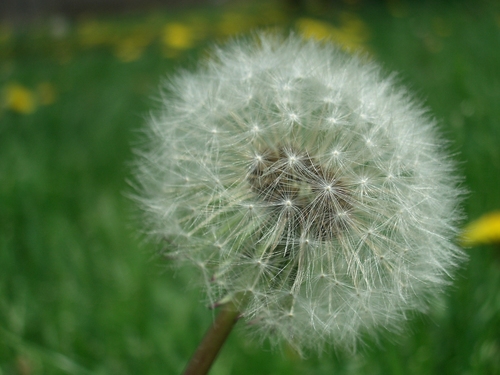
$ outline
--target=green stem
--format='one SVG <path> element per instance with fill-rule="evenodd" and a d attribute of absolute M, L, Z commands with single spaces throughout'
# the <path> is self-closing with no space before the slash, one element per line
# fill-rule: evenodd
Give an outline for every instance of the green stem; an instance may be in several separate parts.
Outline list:
<path fill-rule="evenodd" d="M 183 374 L 184 375 L 203 375 L 207 374 L 220 349 L 224 343 L 240 315 L 232 303 L 228 303 L 222 306 L 222 310 L 220 311 L 213 324 L 208 331 L 188 364 Z"/>

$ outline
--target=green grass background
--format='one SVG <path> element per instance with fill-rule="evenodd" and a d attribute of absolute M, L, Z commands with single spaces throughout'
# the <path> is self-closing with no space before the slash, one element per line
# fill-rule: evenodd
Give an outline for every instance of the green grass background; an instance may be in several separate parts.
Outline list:
<path fill-rule="evenodd" d="M 127 163 L 133 159 L 131 148 L 149 110 L 158 106 L 154 99 L 159 82 L 180 67 L 193 67 L 206 46 L 225 37 L 216 27 L 224 12 L 236 11 L 228 6 L 163 13 L 92 17 L 109 26 L 109 33 L 118 39 L 140 25 L 154 29 L 155 22 L 205 22 L 205 35 L 196 42 L 196 46 L 167 59 L 160 42 L 152 42 L 137 61 L 124 62 L 116 57 L 111 44 L 83 45 L 77 37 L 78 20 L 71 22 L 64 37 L 52 37 L 44 23 L 18 29 L 0 43 L 0 87 L 14 81 L 33 88 L 40 82 L 50 82 L 58 93 L 54 104 L 37 107 L 32 114 L 19 114 L 5 107 L 0 109 L 0 374 L 179 374 L 214 316 L 200 302 L 204 298 L 192 282 L 189 271 L 172 269 L 152 255 L 155 246 L 142 243 L 137 233 L 141 224 L 133 221 L 134 203 L 128 199 L 130 171 Z M 443 132 L 450 138 L 470 193 L 464 207 L 470 220 L 500 207 L 500 11 L 494 2 L 350 2 L 322 8 L 318 3 L 307 8 L 308 16 L 337 24 L 344 11 L 361 18 L 370 32 L 365 45 L 387 69 L 399 71 L 402 81 L 421 97 L 441 121 Z M 330 350 L 321 355 L 300 359 L 285 347 L 277 351 L 248 338 L 241 326 L 232 333 L 211 373 L 215 374 L 500 374 L 500 247 L 493 245 L 467 249 L 470 258 L 438 305 L 431 308 L 428 315 L 414 315 L 401 335 L 381 335 L 377 343 L 371 338 L 355 355 Z M 291 28 L 299 15 L 274 2 L 273 9 L 259 10 L 258 6 L 243 9 L 251 20 L 248 27 L 265 24 Z"/>

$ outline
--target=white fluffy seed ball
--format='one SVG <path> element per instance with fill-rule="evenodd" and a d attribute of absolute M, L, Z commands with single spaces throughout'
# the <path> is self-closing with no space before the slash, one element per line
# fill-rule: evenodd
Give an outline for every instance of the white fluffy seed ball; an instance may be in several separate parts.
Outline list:
<path fill-rule="evenodd" d="M 162 99 L 163 110 L 149 121 L 147 146 L 140 152 L 136 173 L 140 186 L 140 203 L 145 213 L 147 232 L 166 243 L 170 253 L 180 263 L 187 262 L 199 268 L 211 303 L 232 298 L 246 319 L 253 322 L 252 329 L 272 338 L 284 339 L 297 348 L 322 348 L 325 343 L 353 348 L 363 332 L 398 328 L 408 310 L 425 308 L 430 297 L 438 293 L 463 255 L 453 243 L 462 192 L 442 139 L 437 135 L 435 122 L 405 90 L 395 86 L 393 78 L 384 76 L 376 64 L 345 53 L 332 44 L 302 39 L 293 35 L 286 38 L 262 33 L 253 38 L 236 40 L 214 51 L 211 58 L 192 72 L 183 72 L 172 78 Z"/>

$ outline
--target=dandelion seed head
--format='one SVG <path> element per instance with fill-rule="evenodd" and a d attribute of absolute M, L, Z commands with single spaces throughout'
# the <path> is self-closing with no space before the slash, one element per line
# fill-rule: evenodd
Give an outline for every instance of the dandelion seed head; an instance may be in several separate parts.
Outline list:
<path fill-rule="evenodd" d="M 239 39 L 214 51 L 213 57 L 194 72 L 183 72 L 172 78 L 164 98 L 164 109 L 149 121 L 149 140 L 137 163 L 136 173 L 140 191 L 138 199 L 145 214 L 145 228 L 152 237 L 168 240 L 170 250 L 177 261 L 198 266 L 211 305 L 232 295 L 242 314 L 252 325 L 252 329 L 273 340 L 285 340 L 299 349 L 321 349 L 326 344 L 353 349 L 363 333 L 398 329 L 411 309 L 424 310 L 432 298 L 440 292 L 464 257 L 453 241 L 461 214 L 459 206 L 462 194 L 453 164 L 431 116 L 375 64 L 345 53 L 333 45 L 291 36 L 285 38 L 261 32 L 252 39 Z"/>

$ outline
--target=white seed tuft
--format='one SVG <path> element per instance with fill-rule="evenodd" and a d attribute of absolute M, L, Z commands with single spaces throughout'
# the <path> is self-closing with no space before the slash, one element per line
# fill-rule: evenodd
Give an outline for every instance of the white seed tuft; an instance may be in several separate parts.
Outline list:
<path fill-rule="evenodd" d="M 261 33 L 254 40 L 237 40 L 215 51 L 212 59 L 192 73 L 184 72 L 173 78 L 164 99 L 164 110 L 149 122 L 149 142 L 137 163 L 136 176 L 141 188 L 139 200 L 144 211 L 147 231 L 154 237 L 167 240 L 175 258 L 199 267 L 211 304 L 230 296 L 235 296 L 241 312 L 263 335 L 286 340 L 298 348 L 322 348 L 326 342 L 353 349 L 362 332 L 372 332 L 377 327 L 397 329 L 410 309 L 425 309 L 430 298 L 439 292 L 463 257 L 461 251 L 453 244 L 462 193 L 443 142 L 437 135 L 435 122 L 408 94 L 383 75 L 375 64 L 347 54 L 331 44 L 303 40 L 295 36 L 285 38 Z"/>

